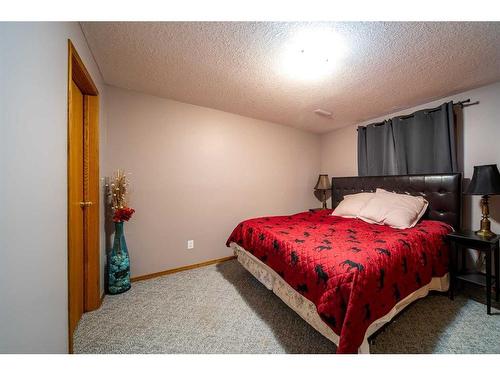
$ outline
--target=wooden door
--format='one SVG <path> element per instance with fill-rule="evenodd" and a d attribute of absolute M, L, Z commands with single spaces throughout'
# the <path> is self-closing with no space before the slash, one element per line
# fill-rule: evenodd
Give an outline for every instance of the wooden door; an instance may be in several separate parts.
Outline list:
<path fill-rule="evenodd" d="M 99 134 L 98 127 L 99 95 L 91 77 L 70 41 L 69 40 L 68 87 L 68 326 L 69 352 L 72 353 L 73 333 L 83 313 L 99 308 L 101 303 L 100 286 L 100 251 L 99 208 Z"/>
<path fill-rule="evenodd" d="M 84 95 L 72 79 L 70 91 L 70 105 L 69 138 L 70 142 L 69 149 L 69 156 L 68 181 L 70 188 L 68 194 L 68 198 L 69 210 L 68 214 L 69 224 L 68 275 L 69 283 L 69 323 L 70 331 L 73 332 L 84 312 L 84 260 L 85 256 L 84 251 L 84 212 L 85 208 L 84 199 L 85 195 L 84 188 Z"/>

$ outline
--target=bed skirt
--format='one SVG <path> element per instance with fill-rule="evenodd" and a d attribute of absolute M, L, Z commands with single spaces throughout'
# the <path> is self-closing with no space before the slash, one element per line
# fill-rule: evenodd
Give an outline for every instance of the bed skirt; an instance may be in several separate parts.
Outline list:
<path fill-rule="evenodd" d="M 255 277 L 270 290 L 271 290 L 286 304 L 315 329 L 325 337 L 338 346 L 339 342 L 339 337 L 320 317 L 314 304 L 295 290 L 272 269 L 234 242 L 230 244 L 239 262 Z M 436 291 L 443 292 L 448 290 L 449 286 L 449 273 L 441 277 L 435 277 L 426 285 L 420 288 L 397 303 L 390 312 L 375 321 L 367 328 L 362 345 L 358 349 L 358 354 L 369 354 L 370 350 L 369 345 L 368 338 L 383 326 L 390 321 L 407 306 L 416 300 L 427 296 L 430 291 Z"/>

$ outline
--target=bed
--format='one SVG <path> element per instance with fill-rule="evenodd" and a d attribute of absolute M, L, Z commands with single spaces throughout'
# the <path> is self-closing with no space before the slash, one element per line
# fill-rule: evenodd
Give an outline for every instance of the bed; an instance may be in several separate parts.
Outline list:
<path fill-rule="evenodd" d="M 243 221 L 235 228 L 227 241 L 227 245 L 233 248 L 239 262 L 260 281 L 312 326 L 337 346 L 337 353 L 369 353 L 368 338 L 412 302 L 427 295 L 431 291 L 447 291 L 449 287 L 447 234 L 460 225 L 461 203 L 461 174 L 436 174 L 430 175 L 388 176 L 378 177 L 348 177 L 332 178 L 332 204 L 335 208 L 346 194 L 371 191 L 380 188 L 395 192 L 424 196 L 429 203 L 426 213 L 422 219 L 415 227 L 407 229 L 396 229 L 383 225 L 369 224 L 360 220 L 331 216 L 331 211 L 304 212 L 293 215 L 256 218 Z"/>

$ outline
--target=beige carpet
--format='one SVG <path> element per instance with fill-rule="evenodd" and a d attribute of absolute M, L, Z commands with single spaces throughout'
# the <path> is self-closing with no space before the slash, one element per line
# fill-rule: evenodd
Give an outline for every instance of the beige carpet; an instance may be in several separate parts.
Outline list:
<path fill-rule="evenodd" d="M 97 311 L 85 314 L 77 329 L 74 339 L 74 353 L 335 353 L 335 345 L 315 331 L 277 297 L 249 274 L 237 261 L 233 260 L 221 264 L 183 272 L 146 281 L 134 283 L 130 292 L 116 296 L 106 296 L 102 307 Z M 484 300 L 484 291 L 472 289 L 459 294 L 453 302 L 443 295 L 431 295 L 414 303 L 373 338 L 371 353 L 500 353 L 500 310 L 494 309 L 496 315 L 488 316 L 484 305 L 467 296 L 471 293 Z"/>

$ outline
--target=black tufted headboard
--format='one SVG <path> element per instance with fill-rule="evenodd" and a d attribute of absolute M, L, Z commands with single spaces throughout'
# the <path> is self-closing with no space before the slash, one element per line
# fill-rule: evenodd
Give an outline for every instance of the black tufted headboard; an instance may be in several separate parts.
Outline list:
<path fill-rule="evenodd" d="M 344 195 L 352 194 L 362 192 L 372 192 L 379 188 L 398 193 L 408 193 L 412 195 L 421 195 L 430 203 L 424 217 L 433 220 L 438 220 L 452 225 L 455 230 L 460 229 L 461 209 L 461 193 L 462 179 L 460 173 L 452 173 L 448 174 L 410 175 L 386 176 L 344 177 L 332 177 L 332 207 L 335 208 L 343 199 Z"/>

